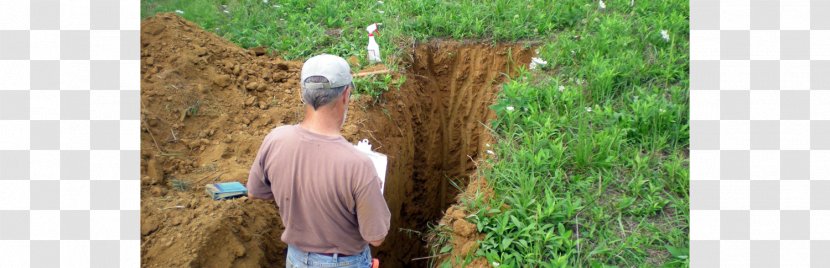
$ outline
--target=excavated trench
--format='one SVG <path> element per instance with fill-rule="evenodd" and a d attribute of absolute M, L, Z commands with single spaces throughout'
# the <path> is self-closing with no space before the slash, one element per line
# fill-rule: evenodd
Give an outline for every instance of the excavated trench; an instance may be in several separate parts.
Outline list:
<path fill-rule="evenodd" d="M 299 73 L 303 63 L 263 56 L 237 46 L 173 14 L 162 14 L 142 20 L 141 45 L 141 235 L 142 267 L 283 267 L 286 246 L 278 239 L 283 229 L 275 206 L 267 201 L 243 199 L 227 201 L 214 201 L 206 197 L 201 186 L 208 183 L 224 181 L 246 181 L 252 160 L 264 136 L 275 126 L 298 123 L 301 119 L 302 105 L 297 97 Z M 485 125 L 494 115 L 489 109 L 502 83 L 519 66 L 527 66 L 533 54 L 529 44 L 494 45 L 470 42 L 435 41 L 415 46 L 407 60 L 406 83 L 399 89 L 385 93 L 379 105 L 371 105 L 365 96 L 353 102 L 343 133 L 351 142 L 366 138 L 372 141 L 375 149 L 390 156 L 385 194 L 392 216 L 392 227 L 384 244 L 372 252 L 381 259 L 383 267 L 424 267 L 429 261 L 411 259 L 430 255 L 423 238 L 429 224 L 435 224 L 459 193 L 450 180 L 463 187 L 476 167 L 473 160 L 481 157 L 490 138 Z"/>
<path fill-rule="evenodd" d="M 520 44 L 498 45 L 475 43 L 443 42 L 432 42 L 416 46 L 409 61 L 409 69 L 406 82 L 399 91 L 391 91 L 385 95 L 384 113 L 367 113 L 369 121 L 385 123 L 371 125 L 373 135 L 381 146 L 378 150 L 390 156 L 390 164 L 387 175 L 386 198 L 392 213 L 392 227 L 385 243 L 376 252 L 385 267 L 400 267 L 427 266 L 428 260 L 411 260 L 415 258 L 429 256 L 423 236 L 428 230 L 428 223 L 436 224 L 445 210 L 454 203 L 459 191 L 453 184 L 464 187 L 476 168 L 473 160 L 480 158 L 490 140 L 486 127 L 488 120 L 494 117 L 494 113 L 489 109 L 508 74 L 513 75 L 517 66 L 527 66 L 533 54 L 529 46 Z M 386 120 L 377 117 L 388 115 Z"/>

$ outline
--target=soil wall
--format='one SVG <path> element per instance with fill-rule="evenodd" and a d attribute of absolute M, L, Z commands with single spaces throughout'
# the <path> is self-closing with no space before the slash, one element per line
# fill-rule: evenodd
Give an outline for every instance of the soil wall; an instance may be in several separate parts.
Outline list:
<path fill-rule="evenodd" d="M 379 124 L 372 129 L 385 130 L 385 135 L 374 135 L 383 146 L 380 151 L 394 157 L 387 175 L 386 197 L 393 215 L 393 227 L 387 240 L 397 242 L 384 245 L 379 249 L 384 261 L 394 267 L 426 265 L 427 260 L 411 262 L 413 258 L 428 256 L 429 252 L 424 247 L 423 237 L 416 234 L 427 230 L 429 224 L 435 224 L 460 192 L 449 182 L 453 181 L 463 188 L 476 167 L 473 161 L 481 157 L 491 139 L 485 127 L 487 121 L 494 116 L 489 107 L 494 101 L 501 84 L 516 66 L 526 66 L 532 55 L 532 50 L 522 45 L 493 45 L 477 43 L 436 42 L 417 45 L 409 61 L 406 84 L 398 91 L 393 90 L 383 96 L 387 102 L 384 107 L 389 108 L 391 120 L 371 119 Z M 377 113 L 368 113 L 370 119 Z"/>

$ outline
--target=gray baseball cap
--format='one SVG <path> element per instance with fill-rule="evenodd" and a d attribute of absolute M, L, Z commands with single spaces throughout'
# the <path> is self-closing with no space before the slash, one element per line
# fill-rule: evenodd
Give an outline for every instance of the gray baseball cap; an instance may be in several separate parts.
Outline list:
<path fill-rule="evenodd" d="M 340 87 L 351 84 L 352 80 L 351 70 L 346 60 L 338 56 L 327 54 L 321 54 L 308 59 L 304 64 L 301 71 L 301 84 L 304 89 L 328 89 Z M 326 83 L 305 83 L 306 79 L 313 76 L 321 76 L 326 78 L 330 82 Z"/>

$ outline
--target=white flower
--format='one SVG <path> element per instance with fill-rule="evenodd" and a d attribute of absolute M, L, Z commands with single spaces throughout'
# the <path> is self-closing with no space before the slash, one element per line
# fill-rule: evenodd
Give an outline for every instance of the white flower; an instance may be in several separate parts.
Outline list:
<path fill-rule="evenodd" d="M 175 10 L 175 13 L 182 14 L 184 14 L 184 11 L 180 10 Z"/>
<path fill-rule="evenodd" d="M 586 111 L 588 112 L 592 112 L 592 108 L 590 107 L 585 107 Z"/>
<path fill-rule="evenodd" d="M 377 3 L 382 5 L 383 3 L 384 5 L 384 1 L 377 1 Z"/>
<path fill-rule="evenodd" d="M 386 13 L 382 10 L 378 10 L 378 12 L 381 14 L 383 14 Z"/>
<path fill-rule="evenodd" d="M 661 32 L 660 32 L 663 39 L 667 42 L 668 42 L 670 38 L 667 30 L 661 30 Z"/>
<path fill-rule="evenodd" d="M 508 111 L 514 111 L 514 107 L 512 106 L 507 106 L 506 109 Z"/>
<path fill-rule="evenodd" d="M 561 85 L 558 87 L 558 89 L 560 92 L 564 91 L 565 87 Z"/>
<path fill-rule="evenodd" d="M 665 110 L 661 108 L 660 110 L 659 108 L 659 113 L 665 113 L 666 111 Z"/>
<path fill-rule="evenodd" d="M 262 0 L 264 4 L 268 4 L 269 2 L 269 0 Z"/>
<path fill-rule="evenodd" d="M 484 144 L 487 146 L 485 147 L 489 147 L 492 146 L 488 143 Z"/>
<path fill-rule="evenodd" d="M 495 267 L 497 267 L 501 264 L 497 262 L 493 262 L 492 265 Z"/>
<path fill-rule="evenodd" d="M 599 8 L 600 10 L 604 10 L 606 7 L 606 5 L 604 1 L 600 0 L 599 1 Z"/>
<path fill-rule="evenodd" d="M 491 150 L 486 150 L 486 153 L 491 155 L 495 155 L 495 153 Z"/>

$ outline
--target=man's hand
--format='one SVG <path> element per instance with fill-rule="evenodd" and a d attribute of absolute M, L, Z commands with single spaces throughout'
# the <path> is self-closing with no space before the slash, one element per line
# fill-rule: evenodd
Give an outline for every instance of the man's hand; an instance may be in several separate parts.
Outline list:
<path fill-rule="evenodd" d="M 384 239 L 379 239 L 381 240 L 371 241 L 367 241 L 373 246 L 378 247 L 383 243 Z"/>

